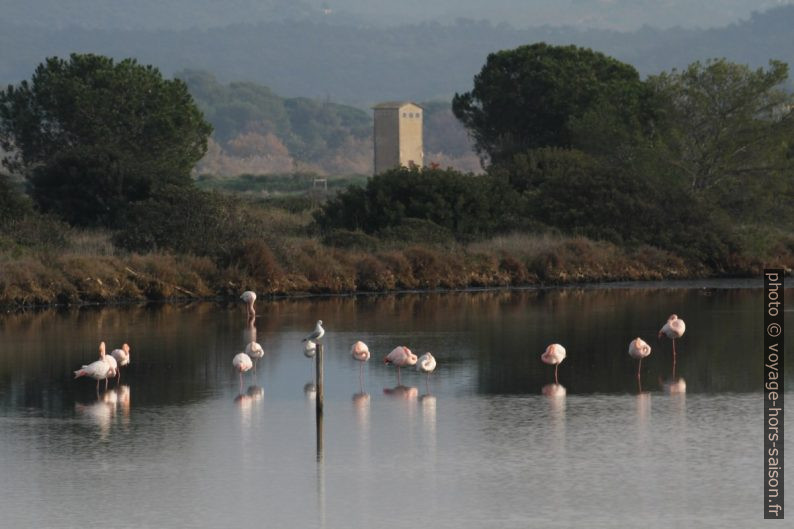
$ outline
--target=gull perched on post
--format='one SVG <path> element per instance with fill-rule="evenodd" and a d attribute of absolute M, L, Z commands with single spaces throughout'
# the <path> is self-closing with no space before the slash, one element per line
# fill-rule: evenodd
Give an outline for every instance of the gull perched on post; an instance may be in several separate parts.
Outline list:
<path fill-rule="evenodd" d="M 318 320 L 315 328 L 313 332 L 304 338 L 303 337 L 302 342 L 312 341 L 317 342 L 323 337 L 325 332 L 322 326 L 322 320 Z"/>

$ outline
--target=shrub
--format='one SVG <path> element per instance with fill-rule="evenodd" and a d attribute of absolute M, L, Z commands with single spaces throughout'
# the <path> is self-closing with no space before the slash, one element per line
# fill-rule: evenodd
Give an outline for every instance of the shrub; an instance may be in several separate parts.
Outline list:
<path fill-rule="evenodd" d="M 361 231 L 353 231 L 341 229 L 334 229 L 324 235 L 322 239 L 323 244 L 333 247 L 351 249 L 359 249 L 369 251 L 375 251 L 378 245 L 378 239 L 366 234 Z"/>
<path fill-rule="evenodd" d="M 379 232 L 378 236 L 383 239 L 408 243 L 443 244 L 447 244 L 455 240 L 453 233 L 448 229 L 438 225 L 431 221 L 417 218 L 405 218 L 399 225 L 387 227 Z"/>

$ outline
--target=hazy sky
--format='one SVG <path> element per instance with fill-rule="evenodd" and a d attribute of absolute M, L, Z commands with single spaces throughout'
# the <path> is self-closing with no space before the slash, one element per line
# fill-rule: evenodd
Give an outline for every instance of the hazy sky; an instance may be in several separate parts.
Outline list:
<path fill-rule="evenodd" d="M 543 25 L 563 25 L 622 30 L 634 30 L 645 24 L 663 28 L 678 26 L 690 28 L 723 26 L 749 17 L 753 11 L 762 11 L 794 0 L 68 0 L 0 0 L 0 16 L 12 24 L 59 27 L 82 26 L 94 28 L 181 29 L 192 27 L 205 28 L 245 22 L 257 22 L 282 18 L 332 18 L 338 22 L 393 25 L 409 22 L 432 21 L 451 22 L 458 18 L 486 19 L 496 23 L 506 22 L 519 28 Z"/>

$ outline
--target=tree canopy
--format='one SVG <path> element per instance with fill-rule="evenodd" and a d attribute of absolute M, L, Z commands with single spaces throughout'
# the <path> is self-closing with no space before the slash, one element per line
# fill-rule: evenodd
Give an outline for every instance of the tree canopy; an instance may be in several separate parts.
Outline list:
<path fill-rule="evenodd" d="M 770 61 L 768 69 L 756 69 L 720 59 L 694 63 L 682 71 L 675 70 L 649 78 L 648 82 L 662 106 L 665 120 L 661 129 L 665 149 L 658 152 L 659 165 L 670 164 L 682 175 L 693 193 L 712 200 L 735 216 L 757 213 L 763 209 L 775 214 L 769 207 L 780 194 L 791 188 L 792 160 L 794 141 L 794 98 L 784 87 L 788 74 L 788 65 L 779 61 Z"/>
<path fill-rule="evenodd" d="M 481 158 L 497 162 L 510 159 L 514 154 L 534 148 L 547 147 L 572 147 L 575 142 L 575 125 L 603 107 L 609 107 L 615 122 L 631 129 L 640 127 L 651 118 L 648 107 L 648 90 L 633 67 L 598 52 L 575 46 L 552 46 L 542 42 L 490 54 L 480 72 L 475 76 L 473 89 L 469 92 L 454 95 L 453 112 L 469 130 Z"/>
<path fill-rule="evenodd" d="M 0 144 L 9 154 L 2 160 L 5 166 L 26 176 L 32 184 L 33 197 L 42 209 L 55 212 L 74 223 L 83 224 L 108 223 L 127 202 L 147 199 L 157 186 L 168 184 L 185 185 L 190 183 L 190 171 L 206 151 L 208 137 L 212 130 L 193 101 L 184 83 L 178 80 L 165 80 L 155 67 L 139 65 L 133 58 L 115 63 L 111 58 L 90 54 L 72 54 L 68 60 L 52 57 L 37 67 L 30 82 L 25 81 L 0 91 Z"/>

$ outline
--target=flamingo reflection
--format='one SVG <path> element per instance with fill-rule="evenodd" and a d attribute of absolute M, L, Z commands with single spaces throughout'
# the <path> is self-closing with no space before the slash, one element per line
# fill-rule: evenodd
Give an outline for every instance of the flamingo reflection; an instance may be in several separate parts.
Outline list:
<path fill-rule="evenodd" d="M 391 397 L 400 398 L 406 400 L 415 400 L 418 396 L 418 389 L 415 387 L 411 387 L 402 385 L 398 385 L 393 388 L 383 388 L 383 394 Z"/>

